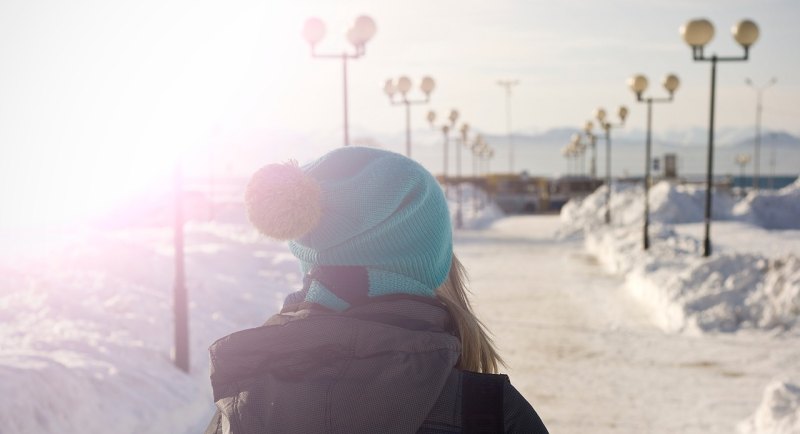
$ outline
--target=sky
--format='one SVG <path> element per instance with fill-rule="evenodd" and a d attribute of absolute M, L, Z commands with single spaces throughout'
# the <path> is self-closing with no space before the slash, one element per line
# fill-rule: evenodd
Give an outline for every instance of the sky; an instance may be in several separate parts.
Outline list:
<path fill-rule="evenodd" d="M 650 96 L 664 95 L 658 81 L 667 73 L 676 73 L 682 81 L 672 104 L 658 106 L 654 120 L 654 133 L 708 126 L 709 64 L 694 62 L 677 29 L 690 18 L 706 17 L 714 23 L 718 32 L 706 51 L 735 56 L 741 53 L 728 30 L 738 19 L 749 18 L 760 24 L 762 37 L 751 50 L 751 61 L 719 64 L 717 125 L 721 127 L 752 127 L 755 115 L 755 92 L 743 84 L 746 76 L 761 84 L 776 76 L 779 82 L 765 93 L 764 127 L 800 135 L 800 58 L 793 43 L 800 40 L 800 3 L 791 0 L 553 1 L 428 1 L 232 0 L 227 2 L 182 0 L 105 1 L 7 0 L 0 3 L 0 124 L 0 200 L 17 208 L 25 220 L 57 209 L 102 207 L 152 185 L 164 185 L 178 157 L 194 171 L 248 173 L 264 163 L 291 157 L 308 159 L 342 143 L 342 62 L 312 58 L 300 31 L 305 20 L 313 15 L 325 21 L 328 32 L 317 50 L 336 54 L 349 49 L 343 35 L 358 15 L 368 14 L 377 22 L 377 32 L 363 57 L 349 63 L 350 128 L 352 138 L 389 137 L 387 146 L 402 151 L 405 115 L 401 107 L 391 106 L 382 91 L 384 80 L 406 74 L 417 84 L 427 74 L 438 82 L 429 104 L 411 108 L 415 141 L 430 143 L 435 140 L 424 119 L 428 109 L 443 114 L 455 107 L 475 131 L 500 134 L 506 131 L 505 92 L 495 83 L 502 78 L 520 80 L 510 100 L 514 132 L 535 133 L 558 127 L 581 127 L 599 105 L 613 113 L 621 103 L 632 109 L 627 126 L 644 129 L 644 106 L 636 103 L 625 83 L 630 74 L 643 73 L 651 79 Z"/>

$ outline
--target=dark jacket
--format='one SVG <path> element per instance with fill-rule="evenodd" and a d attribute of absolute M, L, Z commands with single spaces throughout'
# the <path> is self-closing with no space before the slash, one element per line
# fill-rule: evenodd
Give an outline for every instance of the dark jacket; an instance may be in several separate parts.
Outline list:
<path fill-rule="evenodd" d="M 395 300 L 390 302 L 375 302 L 352 308 L 342 314 L 302 310 L 290 315 L 276 315 L 264 326 L 235 333 L 219 340 L 211 346 L 211 379 L 217 411 L 207 430 L 207 434 L 314 433 L 461 433 L 461 386 L 462 372 L 454 368 L 461 352 L 458 338 L 447 332 L 448 315 L 442 307 L 414 300 Z M 505 432 L 517 433 L 547 433 L 545 427 L 530 405 L 507 380 L 503 387 Z"/>

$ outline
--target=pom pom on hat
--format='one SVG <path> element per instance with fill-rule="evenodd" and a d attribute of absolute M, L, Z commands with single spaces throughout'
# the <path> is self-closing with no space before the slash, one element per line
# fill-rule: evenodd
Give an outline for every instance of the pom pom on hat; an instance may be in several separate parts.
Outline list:
<path fill-rule="evenodd" d="M 285 164 L 271 164 L 260 169 L 252 176 L 245 193 L 245 203 L 249 220 L 262 234 L 272 238 L 285 241 L 299 238 L 313 230 L 321 218 L 322 210 L 320 185 L 299 167 L 296 161 L 291 161 Z"/>

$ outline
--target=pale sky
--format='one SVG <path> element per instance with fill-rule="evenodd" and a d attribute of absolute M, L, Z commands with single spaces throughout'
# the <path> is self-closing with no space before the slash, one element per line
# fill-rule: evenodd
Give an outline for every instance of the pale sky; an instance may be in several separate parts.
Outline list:
<path fill-rule="evenodd" d="M 424 115 L 430 108 L 442 113 L 455 107 L 476 130 L 498 133 L 505 132 L 504 91 L 494 83 L 505 78 L 519 79 L 512 101 L 514 131 L 529 133 L 565 126 L 581 127 L 598 105 L 613 111 L 620 103 L 630 107 L 629 126 L 644 129 L 644 105 L 636 104 L 624 81 L 635 72 L 650 77 L 652 97 L 664 94 L 658 82 L 665 73 L 677 73 L 682 82 L 674 103 L 656 108 L 655 132 L 707 126 L 710 64 L 694 62 L 677 29 L 690 18 L 708 17 L 718 32 L 706 51 L 735 56 L 741 53 L 728 31 L 738 19 L 749 18 L 759 23 L 762 37 L 752 49 L 750 62 L 719 64 L 717 126 L 752 127 L 755 113 L 755 92 L 743 84 L 746 76 L 761 84 L 776 76 L 779 83 L 765 94 L 764 127 L 800 134 L 800 59 L 796 45 L 800 40 L 800 2 L 792 0 L 671 0 L 539 1 L 409 0 L 400 2 L 311 0 L 229 1 L 162 0 L 110 1 L 5 0 L 0 5 L 0 126 L 2 199 L 32 207 L 32 197 L 59 197 L 64 208 L 120 196 L 164 175 L 179 152 L 201 159 L 227 161 L 239 144 L 257 142 L 271 148 L 258 158 L 283 158 L 306 148 L 314 151 L 339 145 L 342 119 L 342 62 L 312 59 L 300 33 L 305 19 L 314 15 L 327 22 L 328 34 L 318 50 L 337 53 L 347 48 L 343 34 L 359 14 L 371 15 L 379 28 L 364 57 L 350 63 L 350 114 L 352 134 L 397 134 L 401 150 L 405 116 L 401 107 L 391 107 L 381 89 L 384 79 L 406 74 L 416 82 L 425 74 L 438 81 L 429 106 L 415 107 L 411 119 L 416 129 L 425 128 Z"/>

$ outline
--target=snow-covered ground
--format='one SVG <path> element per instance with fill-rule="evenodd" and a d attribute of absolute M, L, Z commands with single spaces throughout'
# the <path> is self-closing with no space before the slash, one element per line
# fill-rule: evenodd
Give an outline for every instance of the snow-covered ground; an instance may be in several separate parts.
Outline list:
<path fill-rule="evenodd" d="M 643 189 L 635 186 L 615 186 L 610 201 L 612 225 L 604 224 L 606 190 L 602 188 L 583 200 L 568 203 L 562 212 L 561 237 L 574 238 L 583 235 L 587 251 L 600 261 L 607 270 L 624 278 L 626 288 L 649 311 L 651 321 L 665 331 L 697 335 L 727 332 L 739 337 L 745 329 L 760 336 L 763 341 L 788 339 L 793 344 L 800 347 L 800 206 L 800 180 L 777 192 L 753 192 L 739 201 L 722 191 L 714 195 L 711 237 L 713 254 L 708 258 L 702 257 L 704 189 L 660 182 L 651 189 L 651 247 L 646 253 L 643 249 Z M 789 378 L 789 383 L 780 382 L 768 387 L 758 411 L 749 422 L 741 425 L 740 429 L 747 432 L 796 432 L 800 408 L 792 394 L 800 377 L 800 358 L 788 369 L 776 366 L 772 376 Z"/>
<path fill-rule="evenodd" d="M 649 255 L 636 254 L 639 245 L 619 221 L 617 241 L 602 239 L 603 225 L 591 221 L 561 220 L 556 216 L 503 218 L 494 207 L 475 214 L 470 192 L 465 192 L 465 231 L 456 231 L 455 250 L 470 271 L 476 308 L 493 332 L 507 362 L 512 381 L 534 405 L 552 432 L 701 433 L 756 432 L 796 432 L 800 333 L 785 312 L 751 311 L 747 321 L 726 323 L 714 315 L 695 321 L 699 326 L 670 329 L 656 321 L 657 304 L 647 308 L 631 289 L 631 272 L 645 265 L 645 271 L 697 256 L 697 219 L 676 225 L 664 220 L 654 225 L 654 249 Z M 300 286 L 299 268 L 285 246 L 261 238 L 245 223 L 240 212 L 220 208 L 215 222 L 193 222 L 186 226 L 187 276 L 190 298 L 192 373 L 184 374 L 171 365 L 172 233 L 167 227 L 144 227 L 76 232 L 48 248 L 6 250 L 0 257 L 0 424 L 4 433 L 97 433 L 104 432 L 135 433 L 194 433 L 202 431 L 213 409 L 209 387 L 207 348 L 214 340 L 234 330 L 256 326 L 276 311 L 285 294 Z M 769 253 L 797 256 L 797 230 L 768 231 L 738 219 L 715 224 L 715 257 L 763 255 L 766 270 L 777 267 Z M 635 198 L 615 193 L 615 218 L 634 218 Z M 668 259 L 639 262 L 612 248 L 618 240 L 632 258 L 664 253 Z M 592 242 L 609 250 L 609 261 L 583 249 Z M 601 210 L 570 204 L 564 211 L 600 216 Z M 740 243 L 755 232 L 765 239 L 757 245 Z M 757 268 L 734 269 L 728 273 L 757 274 Z M 767 324 L 758 321 L 770 317 L 783 323 Z M 729 219 L 738 205 L 731 197 Z M 664 330 L 692 330 L 696 333 L 668 333 Z M 583 204 L 603 202 L 592 195 Z M 608 273 L 607 264 L 615 264 L 617 273 Z M 777 281 L 765 286 L 788 288 Z M 736 276 L 730 287 L 741 289 Z"/>
<path fill-rule="evenodd" d="M 38 238 L 12 232 L 0 233 L 4 247 L 0 253 L 0 432 L 9 434 L 132 433 L 201 433 L 213 412 L 209 379 L 207 347 L 215 340 L 234 331 L 259 325 L 278 310 L 286 294 L 301 287 L 300 267 L 285 245 L 262 238 L 247 224 L 242 204 L 228 200 L 218 205 L 214 222 L 191 222 L 185 228 L 186 273 L 190 304 L 191 373 L 187 375 L 176 369 L 171 362 L 172 340 L 173 235 L 171 227 L 155 226 L 77 230 L 67 234 L 51 234 L 60 239 L 32 245 Z M 492 205 L 478 209 L 473 203 L 471 190 L 464 189 L 463 217 L 466 228 L 482 228 L 502 214 Z M 458 208 L 451 193 L 451 210 Z"/>

